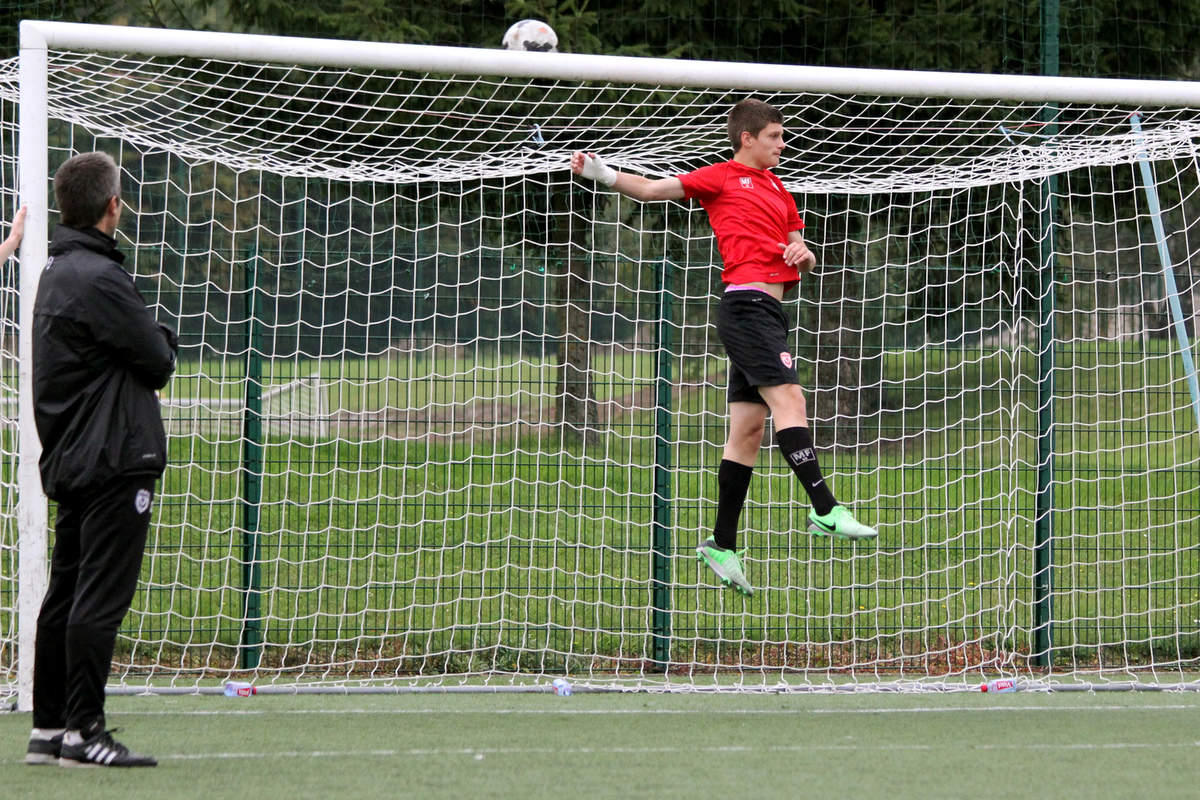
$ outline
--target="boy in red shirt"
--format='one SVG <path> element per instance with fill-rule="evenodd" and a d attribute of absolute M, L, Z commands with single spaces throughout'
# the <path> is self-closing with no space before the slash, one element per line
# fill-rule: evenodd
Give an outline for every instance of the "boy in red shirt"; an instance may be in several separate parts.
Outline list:
<path fill-rule="evenodd" d="M 804 242 L 795 201 L 770 169 L 778 165 L 784 146 L 782 113 L 765 102 L 747 99 L 735 104 L 728 117 L 728 129 L 735 156 L 730 160 L 675 177 L 653 180 L 609 168 L 596 154 L 577 152 L 571 157 L 572 172 L 610 187 L 625 196 L 644 201 L 696 198 L 707 211 L 724 264 L 725 293 L 718 307 L 717 332 L 730 360 L 727 394 L 730 418 L 729 432 L 718 474 L 718 506 L 713 535 L 697 548 L 698 557 L 711 567 L 724 584 L 748 596 L 753 593 L 736 550 L 737 529 L 768 413 L 774 418 L 777 445 L 807 491 L 814 507 L 809 515 L 810 531 L 851 539 L 875 538 L 877 531 L 857 521 L 846 507 L 838 504 L 820 472 L 807 419 L 806 403 L 791 356 L 782 298 L 815 265 L 815 257 Z"/>

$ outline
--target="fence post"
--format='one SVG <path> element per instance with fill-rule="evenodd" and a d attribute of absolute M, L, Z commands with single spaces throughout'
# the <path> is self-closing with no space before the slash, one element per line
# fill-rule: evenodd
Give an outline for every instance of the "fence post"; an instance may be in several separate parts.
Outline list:
<path fill-rule="evenodd" d="M 1049 668 L 1052 662 L 1053 634 L 1052 622 L 1053 554 L 1054 384 L 1055 350 L 1054 313 L 1054 263 L 1055 259 L 1054 222 L 1056 215 L 1057 176 L 1051 173 L 1043 182 L 1040 209 L 1039 280 L 1040 302 L 1038 470 L 1035 527 L 1034 606 L 1035 611 L 1033 661 L 1037 667 Z M 1059 68 L 1058 47 L 1059 25 L 1057 0 L 1043 0 L 1041 7 L 1042 37 L 1042 67 L 1044 75 L 1057 75 Z M 1041 111 L 1045 146 L 1052 147 L 1057 130 L 1057 104 L 1047 104 Z"/>
<path fill-rule="evenodd" d="M 670 293 L 672 266 L 665 258 L 659 270 L 656 288 L 657 347 L 655 425 L 654 517 L 652 529 L 652 596 L 653 660 L 663 671 L 669 667 L 671 630 L 670 609 L 671 570 L 670 565 L 672 512 L 671 484 L 672 406 L 672 305 Z"/>
<path fill-rule="evenodd" d="M 258 253 L 249 252 L 244 262 L 244 311 L 246 320 L 245 393 L 245 410 L 243 418 L 242 509 L 242 584 L 244 593 L 240 666 L 244 669 L 257 669 L 261 656 L 262 642 L 261 619 L 261 572 L 258 540 L 263 463 L 262 414 L 262 335 L 257 283 Z"/>

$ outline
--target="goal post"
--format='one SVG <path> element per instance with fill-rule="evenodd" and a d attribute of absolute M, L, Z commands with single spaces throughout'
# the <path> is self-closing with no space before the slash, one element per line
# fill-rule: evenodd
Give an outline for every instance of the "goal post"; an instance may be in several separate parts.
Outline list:
<path fill-rule="evenodd" d="M 19 710 L 32 710 L 33 664 L 37 615 L 48 584 L 48 558 L 47 506 L 38 469 L 41 447 L 35 426 L 32 392 L 32 337 L 18 334 L 17 383 L 19 409 L 15 452 L 5 452 L 10 466 L 16 462 L 17 523 L 16 528 L 17 562 L 16 613 L 9 618 L 15 622 L 17 647 L 7 666 L 10 686 L 15 665 Z M 19 110 L 19 151 L 22 159 L 17 171 L 5 166 L 6 183 L 12 176 L 19 176 L 19 200 L 7 208 L 11 209 L 27 204 L 26 229 L 19 251 L 21 263 L 44 265 L 48 253 L 47 226 L 48 204 L 47 171 L 47 52 L 45 46 L 34 42 L 27 50 L 23 41 L 19 61 Z M 18 289 L 18 331 L 31 331 L 33 326 L 33 303 L 41 268 L 21 270 Z M 11 368 L 11 352 L 4 352 Z"/>
<path fill-rule="evenodd" d="M 429 687 L 537 688 L 564 672 L 590 688 L 705 689 L 967 688 L 998 672 L 1046 687 L 1196 686 L 1200 662 L 1200 432 L 1193 408 L 1197 291 L 1200 83 L 898 72 L 505 51 L 23 22 L 20 58 L 0 71 L 1 139 L 21 146 L 0 152 L 6 212 L 19 200 L 31 206 L 19 263 L 0 290 L 20 299 L 7 325 L 26 333 L 52 214 L 48 189 L 54 168 L 73 153 L 104 148 L 119 162 L 127 209 L 117 236 L 142 295 L 182 334 L 178 373 L 162 394 L 170 450 L 137 595 L 114 654 L 113 690 L 198 691 L 234 672 L 280 690 L 396 691 Z M 693 555 L 711 523 L 725 420 L 725 358 L 713 331 L 720 262 L 704 212 L 685 202 L 638 203 L 571 177 L 566 161 L 574 149 L 598 151 L 617 168 L 666 177 L 729 157 L 722 124 L 729 106 L 751 95 L 782 108 L 789 144 L 777 173 L 796 198 L 820 267 L 785 304 L 821 458 L 836 495 L 881 530 L 878 543 L 852 545 L 807 535 L 805 494 L 773 451 L 763 448 L 742 522 L 754 599 L 723 593 Z M 32 635 L 46 572 L 49 518 L 39 482 L 26 335 L 3 338 L 5 374 L 19 373 L 19 418 L 6 415 L 4 536 L 0 546 L 0 682 L 30 707 Z"/>

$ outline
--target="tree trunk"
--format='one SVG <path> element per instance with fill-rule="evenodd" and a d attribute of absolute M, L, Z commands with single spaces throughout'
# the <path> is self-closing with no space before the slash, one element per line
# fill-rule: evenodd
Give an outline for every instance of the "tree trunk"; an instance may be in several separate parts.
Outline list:
<path fill-rule="evenodd" d="M 589 432 L 594 435 L 597 421 L 597 409 L 591 377 L 591 291 L 588 258 L 591 220 L 580 211 L 586 206 L 586 192 L 569 183 L 551 186 L 550 206 L 552 219 L 550 245 L 565 255 L 565 266 L 555 281 L 555 300 L 560 313 L 562 337 L 558 349 L 557 418 L 565 443 L 587 444 Z"/>
<path fill-rule="evenodd" d="M 816 387 L 812 393 L 813 401 L 809 409 L 810 423 L 819 445 L 852 448 L 873 442 L 878 438 L 881 400 L 880 386 L 882 366 L 881 328 L 877 323 L 866 330 L 868 322 L 862 300 L 862 286 L 856 281 L 845 280 L 838 276 L 829 276 L 822 284 L 822 300 L 818 316 Z"/>

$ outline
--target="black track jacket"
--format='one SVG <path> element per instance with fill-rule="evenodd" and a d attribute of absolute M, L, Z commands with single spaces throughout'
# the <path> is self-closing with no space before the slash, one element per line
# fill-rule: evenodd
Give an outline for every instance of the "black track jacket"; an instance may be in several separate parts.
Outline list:
<path fill-rule="evenodd" d="M 166 440 L 156 390 L 164 386 L 175 368 L 176 335 L 168 327 L 159 325 L 122 265 L 125 256 L 116 249 L 116 241 L 95 228 L 81 230 L 58 225 L 49 246 L 49 258 L 41 276 L 34 309 L 33 356 L 33 385 L 36 425 L 43 449 L 39 463 L 44 491 L 53 499 L 98 488 L 118 476 L 162 473 L 166 460 Z"/>

